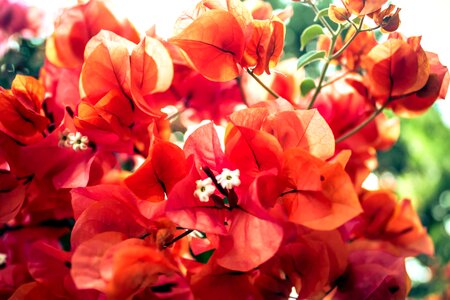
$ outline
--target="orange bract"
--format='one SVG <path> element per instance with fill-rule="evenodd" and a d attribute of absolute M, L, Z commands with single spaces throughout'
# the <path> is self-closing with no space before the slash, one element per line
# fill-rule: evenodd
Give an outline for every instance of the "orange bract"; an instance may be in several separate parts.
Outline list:
<path fill-rule="evenodd" d="M 375 97 L 385 98 L 380 101 L 386 101 L 389 97 L 400 96 L 414 92 L 422 88 L 427 82 L 430 70 L 429 64 L 425 52 L 420 45 L 420 37 L 410 37 L 407 41 L 397 38 L 392 38 L 382 44 L 376 46 L 368 53 L 367 58 L 366 65 L 370 82 L 370 91 Z"/>
<path fill-rule="evenodd" d="M 17 75 L 12 84 L 11 90 L 5 90 L 0 87 L 0 111 L 2 111 L 2 116 L 0 119 L 0 130 L 17 141 L 22 144 L 32 144 L 42 139 L 47 126 L 50 122 L 44 115 L 42 108 L 42 104 L 44 97 L 44 89 L 40 83 L 35 79 L 29 76 Z"/>
<path fill-rule="evenodd" d="M 369 14 L 381 8 L 387 1 L 388 0 L 344 0 L 343 2 L 346 7 L 354 14 L 359 15 L 364 15 Z"/>
<path fill-rule="evenodd" d="M 294 148 L 289 150 L 285 151 L 284 165 L 282 169 L 282 175 L 286 183 L 286 187 L 279 200 L 279 201 L 284 208 L 290 221 L 317 230 L 330 230 L 335 229 L 346 222 L 359 214 L 362 210 L 350 179 L 340 164 L 327 163 L 298 148 Z"/>
<path fill-rule="evenodd" d="M 260 75 L 264 72 L 270 74 L 269 68 L 275 67 L 282 53 L 284 43 L 285 27 L 283 22 L 278 17 L 274 17 L 269 20 L 253 20 L 254 28 L 252 37 L 246 46 L 243 58 L 240 64 L 244 67 L 254 67 L 253 71 L 256 75 Z"/>
<path fill-rule="evenodd" d="M 135 28 L 130 24 L 128 20 L 120 21 L 115 17 L 106 5 L 104 1 L 93 0 L 86 4 L 77 6 L 66 10 L 56 23 L 53 35 L 48 39 L 46 47 L 46 55 L 50 62 L 60 67 L 68 67 L 73 68 L 81 66 L 83 62 L 83 58 L 84 48 L 91 37 L 95 35 L 102 29 L 111 31 L 134 42 L 139 42 L 139 35 Z"/>
<path fill-rule="evenodd" d="M 168 41 L 182 48 L 195 69 L 207 78 L 213 81 L 227 81 L 233 79 L 238 76 L 239 72 L 237 64 L 240 60 L 244 51 L 245 39 L 243 29 L 234 15 L 227 11 L 218 9 L 214 9 L 206 12 L 193 22 L 179 34 Z"/>

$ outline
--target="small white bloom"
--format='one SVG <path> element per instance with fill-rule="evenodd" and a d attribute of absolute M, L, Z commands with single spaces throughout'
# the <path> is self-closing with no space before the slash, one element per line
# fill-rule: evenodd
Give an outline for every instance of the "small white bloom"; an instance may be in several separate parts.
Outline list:
<path fill-rule="evenodd" d="M 67 129 L 66 128 L 63 132 L 59 133 L 59 137 L 58 146 L 61 147 L 71 148 L 72 147 L 70 143 L 70 138 L 69 140 L 68 136 L 70 133 L 71 132 Z"/>
<path fill-rule="evenodd" d="M 225 189 L 229 190 L 236 186 L 240 186 L 241 182 L 239 178 L 241 172 L 237 169 L 232 171 L 226 168 L 224 168 L 221 174 L 217 175 L 216 178 L 217 182 Z"/>
<path fill-rule="evenodd" d="M 75 132 L 77 133 L 69 133 L 68 136 L 69 142 L 72 147 L 74 151 L 84 151 L 88 149 L 88 146 L 89 140 L 87 136 L 83 136 L 80 132 Z"/>
<path fill-rule="evenodd" d="M 196 189 L 194 192 L 194 196 L 198 198 L 202 202 L 207 202 L 209 201 L 209 197 L 214 193 L 215 189 L 211 178 L 207 178 L 203 180 L 197 180 L 196 183 Z"/>

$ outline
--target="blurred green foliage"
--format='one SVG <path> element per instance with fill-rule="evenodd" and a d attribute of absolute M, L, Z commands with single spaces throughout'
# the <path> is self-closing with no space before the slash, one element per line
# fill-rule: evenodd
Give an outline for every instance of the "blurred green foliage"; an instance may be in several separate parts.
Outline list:
<path fill-rule="evenodd" d="M 450 140 L 450 130 L 444 123 L 439 112 L 435 107 L 421 116 L 414 118 L 401 120 L 401 136 L 396 145 L 390 151 L 378 153 L 379 164 L 378 173 L 389 172 L 393 174 L 397 181 L 397 192 L 401 198 L 410 198 L 413 202 L 419 213 L 423 223 L 435 243 L 435 250 L 436 254 L 434 258 L 422 256 L 418 258 L 423 264 L 429 266 L 434 273 L 433 279 L 429 283 L 414 285 L 410 295 L 414 297 L 422 297 L 431 293 L 440 293 L 444 287 L 443 276 L 443 268 L 450 260 L 450 239 L 449 234 L 445 229 L 445 222 L 450 223 L 450 159 L 448 159 L 448 144 Z"/>
<path fill-rule="evenodd" d="M 20 38 L 16 41 L 11 41 L 12 47 L 7 51 L 3 57 L 0 57 L 0 86 L 4 88 L 10 88 L 13 79 L 15 78 L 16 74 L 20 74 L 29 75 L 37 78 L 44 61 L 45 55 L 44 49 L 45 45 L 45 40 L 40 38 L 26 39 Z"/>

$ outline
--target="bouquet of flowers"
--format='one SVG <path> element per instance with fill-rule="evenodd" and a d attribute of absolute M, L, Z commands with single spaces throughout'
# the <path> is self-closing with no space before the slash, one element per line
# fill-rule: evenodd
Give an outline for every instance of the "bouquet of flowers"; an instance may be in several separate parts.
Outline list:
<path fill-rule="evenodd" d="M 45 61 L 37 78 L 16 74 L 10 88 L 0 88 L 0 295 L 12 299 L 405 299 L 411 287 L 405 268 L 405 257 L 434 254 L 433 244 L 409 199 L 398 199 L 393 189 L 367 190 L 363 182 L 377 166 L 377 151 L 392 148 L 400 133 L 398 116 L 412 117 L 423 113 L 438 99 L 445 98 L 450 76 L 436 54 L 421 49 L 421 37 L 406 37 L 396 31 L 400 24 L 400 9 L 384 0 L 343 0 L 341 6 L 318 7 L 313 0 L 295 1 L 291 4 L 314 10 L 315 22 L 301 32 L 300 45 L 303 54 L 296 58 L 283 57 L 287 23 L 293 14 L 292 6 L 277 11 L 264 1 L 200 0 L 177 18 L 171 37 L 158 36 L 158 24 L 140 33 L 130 20 L 116 16 L 106 0 L 89 0 L 65 9 L 55 22 L 54 31 L 45 41 Z"/>

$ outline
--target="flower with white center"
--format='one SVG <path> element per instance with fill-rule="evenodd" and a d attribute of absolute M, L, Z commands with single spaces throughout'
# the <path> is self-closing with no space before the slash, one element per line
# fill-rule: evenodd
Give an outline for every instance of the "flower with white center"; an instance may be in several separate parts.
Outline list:
<path fill-rule="evenodd" d="M 68 134 L 69 142 L 72 147 L 73 150 L 76 151 L 84 151 L 88 149 L 88 146 L 89 140 L 87 136 L 83 136 L 80 132 L 75 132 L 77 133 L 70 133 Z"/>
<path fill-rule="evenodd" d="M 236 186 L 240 186 L 241 182 L 239 178 L 240 174 L 240 172 L 238 169 L 234 170 L 233 171 L 226 168 L 224 168 L 221 174 L 217 175 L 216 178 L 217 182 L 225 189 L 229 190 Z"/>
<path fill-rule="evenodd" d="M 196 189 L 194 192 L 194 196 L 198 198 L 202 202 L 207 202 L 209 201 L 209 197 L 214 193 L 215 189 L 211 178 L 207 178 L 203 180 L 197 180 L 196 183 Z"/>
<path fill-rule="evenodd" d="M 71 148 L 70 140 L 68 136 L 70 133 L 71 132 L 67 129 L 66 128 L 63 132 L 59 133 L 59 137 L 58 146 L 61 147 Z"/>

